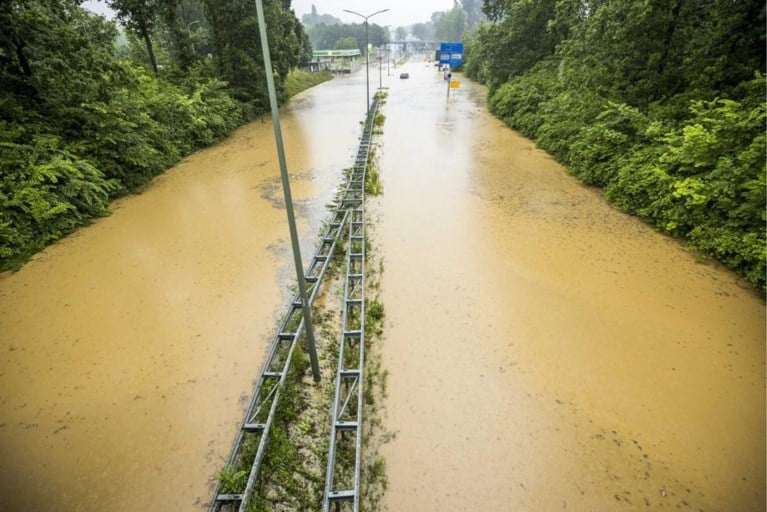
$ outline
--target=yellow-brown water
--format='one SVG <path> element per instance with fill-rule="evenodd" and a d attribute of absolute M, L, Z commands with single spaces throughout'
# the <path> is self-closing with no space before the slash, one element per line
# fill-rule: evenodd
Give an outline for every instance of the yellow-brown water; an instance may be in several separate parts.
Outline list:
<path fill-rule="evenodd" d="M 390 487 L 387 499 L 390 511 L 624 510 L 764 510 L 764 303 L 727 271 L 699 262 L 679 245 L 606 205 L 597 192 L 582 187 L 545 154 L 485 113 L 481 89 L 463 83 L 446 108 L 444 83 L 432 68 L 412 64 L 409 80 L 392 79 L 383 138 L 383 197 L 372 204 L 378 221 L 376 250 L 384 257 L 383 293 L 387 322 L 383 353 L 389 375 L 388 424 L 398 435 L 386 449 Z M 292 277 L 271 126 L 255 122 L 216 147 L 195 154 L 152 184 L 143 194 L 118 201 L 113 214 L 43 252 L 19 272 L 0 279 L 0 510 L 196 510 L 210 497 L 210 482 L 227 454 Z M 348 166 L 356 146 L 364 104 L 364 75 L 358 74 L 305 92 L 284 111 L 283 122 L 306 262 L 340 169 Z"/>
<path fill-rule="evenodd" d="M 379 247 L 386 262 L 382 283 L 387 322 L 383 353 L 388 372 L 388 424 L 397 437 L 385 450 L 390 484 L 386 500 L 391 511 L 705 510 L 752 511 L 765 509 L 765 304 L 730 272 L 699 262 L 679 244 L 607 205 L 599 193 L 579 185 L 554 160 L 485 112 L 483 90 L 464 82 L 447 103 L 445 83 L 433 68 L 411 63 L 409 80 L 393 81 L 385 114 L 382 164 L 384 195 L 377 205 Z"/>
<path fill-rule="evenodd" d="M 293 276 L 271 123 L 257 122 L 242 128 L 222 144 L 195 154 L 151 184 L 143 194 L 122 199 L 114 205 L 112 215 L 45 250 L 18 272 L 0 278 L 0 511 L 192 510 L 201 507 L 211 496 L 210 478 L 221 468 L 231 444 Z M 328 82 L 294 99 L 284 113 L 283 128 L 298 207 L 305 262 L 309 261 L 326 202 L 355 151 L 364 109 L 363 75 Z"/>

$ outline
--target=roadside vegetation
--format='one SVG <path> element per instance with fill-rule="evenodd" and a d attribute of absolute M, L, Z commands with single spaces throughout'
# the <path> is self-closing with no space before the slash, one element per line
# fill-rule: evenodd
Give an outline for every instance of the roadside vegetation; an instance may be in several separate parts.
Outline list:
<path fill-rule="evenodd" d="M 16 269 L 35 252 L 106 212 L 111 199 L 138 190 L 158 174 L 194 150 L 215 143 L 237 127 L 268 109 L 268 103 L 254 2 L 220 2 L 212 0 L 173 0 L 161 3 L 142 0 L 107 0 L 118 16 L 119 25 L 82 9 L 75 0 L 11 0 L 0 3 L 0 138 L 0 270 Z M 312 46 L 287 2 L 265 1 L 265 6 L 277 88 L 281 100 L 330 77 L 292 71 L 310 60 Z"/>
<path fill-rule="evenodd" d="M 664 232 L 686 239 L 692 247 L 721 261 L 764 291 L 765 283 L 765 13 L 762 1 L 731 2 L 723 0 L 655 2 L 561 0 L 557 1 L 485 0 L 484 11 L 491 22 L 482 24 L 468 37 L 465 74 L 489 86 L 488 107 L 505 123 L 533 139 L 567 166 L 570 172 L 587 184 L 605 188 L 607 199 L 625 211 L 640 216 Z"/>
<path fill-rule="evenodd" d="M 285 96 L 289 98 L 305 90 L 315 86 L 321 83 L 332 79 L 333 75 L 329 72 L 311 72 L 295 69 L 289 72 L 285 80 L 284 88 L 285 92 Z"/>

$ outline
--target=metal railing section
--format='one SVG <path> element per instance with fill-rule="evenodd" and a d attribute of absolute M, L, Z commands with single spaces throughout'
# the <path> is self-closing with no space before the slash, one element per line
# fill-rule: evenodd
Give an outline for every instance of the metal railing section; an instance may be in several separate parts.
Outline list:
<path fill-rule="evenodd" d="M 347 191 L 354 195 L 349 225 L 343 309 L 330 438 L 322 512 L 329 512 L 331 504 L 335 503 L 339 509 L 343 504 L 355 512 L 359 511 L 360 487 L 365 347 L 365 264 L 366 246 L 365 233 L 364 188 L 375 116 L 378 102 L 376 97 L 368 114 L 362 138 Z"/>
<path fill-rule="evenodd" d="M 234 507 L 243 512 L 250 496 L 266 451 L 269 434 L 280 398 L 280 394 L 288 374 L 295 347 L 304 330 L 301 297 L 296 294 L 270 348 L 261 374 L 255 387 L 252 397 L 228 460 L 227 466 L 236 466 L 239 458 L 242 454 L 246 435 L 256 436 L 258 444 L 245 489 L 242 493 L 234 494 L 223 493 L 219 482 L 209 509 L 212 512 L 219 512 L 223 506 Z M 349 216 L 349 212 L 337 210 L 323 235 L 306 273 L 306 280 L 309 305 L 312 305 L 319 292 L 319 288 Z"/>
<path fill-rule="evenodd" d="M 295 347 L 304 330 L 301 298 L 297 293 L 293 299 L 268 352 L 267 357 L 228 460 L 227 467 L 236 467 L 242 454 L 247 435 L 256 437 L 258 445 L 245 488 L 243 492 L 234 494 L 222 492 L 222 484 L 218 484 L 212 501 L 209 507 L 209 512 L 221 512 L 223 508 L 244 512 L 253 491 L 267 448 L 269 435 L 276 413 L 281 393 L 288 375 Z M 320 285 L 345 227 L 364 206 L 365 173 L 370 147 L 370 139 L 378 100 L 374 99 L 367 117 L 356 161 L 342 192 L 340 203 L 323 235 L 305 275 L 310 308 L 319 292 Z M 353 222 L 349 230 L 350 237 L 362 227 L 362 246 L 364 252 L 364 213 L 361 221 Z M 357 446 L 356 476 L 355 481 L 359 482 L 359 446 Z M 364 326 L 364 294 L 360 304 Z M 359 415 L 361 415 L 361 398 L 358 401 Z M 354 243 L 350 239 L 349 248 Z M 347 266 L 350 257 L 347 253 Z M 361 379 L 359 385 L 361 397 Z"/>

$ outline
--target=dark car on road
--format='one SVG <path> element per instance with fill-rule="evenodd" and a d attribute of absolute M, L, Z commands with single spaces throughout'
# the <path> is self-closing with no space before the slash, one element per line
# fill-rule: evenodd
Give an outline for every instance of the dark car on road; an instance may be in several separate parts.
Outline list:
<path fill-rule="evenodd" d="M 409 78 L 409 74 L 406 72 L 404 72 L 400 74 L 400 79 L 407 79 Z"/>

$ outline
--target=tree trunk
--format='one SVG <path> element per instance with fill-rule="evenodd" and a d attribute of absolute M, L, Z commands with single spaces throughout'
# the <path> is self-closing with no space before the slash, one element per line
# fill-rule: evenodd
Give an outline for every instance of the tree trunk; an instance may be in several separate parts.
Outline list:
<path fill-rule="evenodd" d="M 190 25 L 194 23 L 186 24 L 184 14 L 183 3 L 178 0 L 166 0 L 162 12 L 163 17 L 171 35 L 173 55 L 177 65 L 183 70 L 188 69 L 194 59 L 194 53 Z M 178 14 L 180 9 L 181 15 Z"/>
<path fill-rule="evenodd" d="M 15 40 L 14 43 L 17 58 L 20 66 L 24 75 L 28 78 L 32 76 L 32 72 L 31 67 L 24 51 L 25 46 L 25 42 L 21 40 Z"/>
<path fill-rule="evenodd" d="M 667 28 L 663 47 L 663 51 L 660 60 L 658 74 L 662 75 L 665 71 L 670 50 L 673 39 L 679 20 L 681 8 L 682 8 L 683 0 L 677 0 L 672 8 L 670 23 Z"/>
<path fill-rule="evenodd" d="M 156 76 L 158 73 L 158 68 L 150 37 L 143 18 L 139 18 L 139 29 L 143 39 L 144 39 L 149 57 L 153 70 Z"/>
<path fill-rule="evenodd" d="M 26 42 L 20 39 L 15 39 L 13 43 L 14 45 L 15 51 L 24 79 L 20 81 L 21 87 L 27 90 L 28 95 L 35 103 L 41 103 L 39 92 L 32 82 L 33 72 L 29 61 L 24 50 L 26 46 Z"/>

